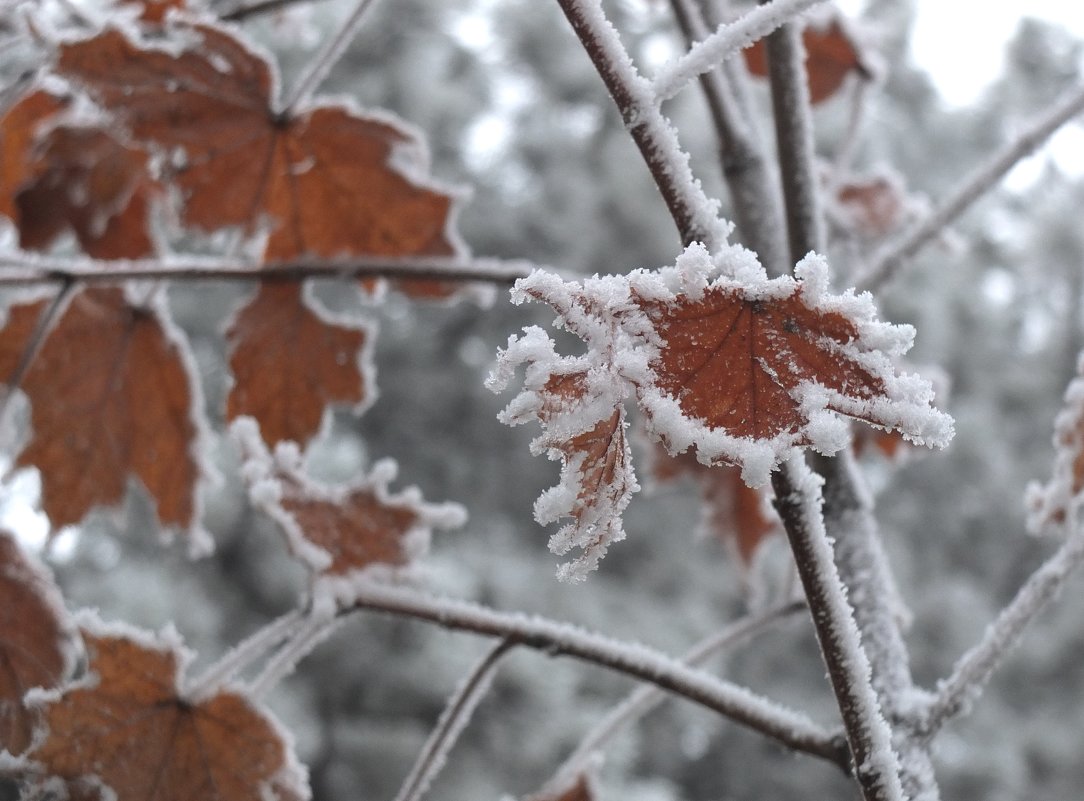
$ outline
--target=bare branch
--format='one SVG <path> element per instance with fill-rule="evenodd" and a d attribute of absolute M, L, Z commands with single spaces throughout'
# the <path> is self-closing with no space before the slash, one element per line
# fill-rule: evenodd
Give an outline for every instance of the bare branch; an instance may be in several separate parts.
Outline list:
<path fill-rule="evenodd" d="M 394 801 L 419 801 L 445 762 L 448 754 L 472 715 L 474 710 L 489 688 L 495 669 L 500 661 L 516 644 L 512 641 L 504 638 L 491 648 L 472 669 L 465 680 L 452 695 Z"/>
<path fill-rule="evenodd" d="M 727 59 L 737 54 L 743 49 L 776 30 L 799 14 L 825 0 L 776 0 L 754 8 L 732 23 L 720 25 L 715 32 L 695 45 L 681 58 L 664 66 L 654 80 L 653 87 L 654 96 L 660 102 L 673 97 L 698 76 L 714 69 Z"/>
<path fill-rule="evenodd" d="M 1055 598 L 1067 579 L 1084 559 L 1084 529 L 1073 530 L 1057 551 L 1033 573 L 1021 587 L 1013 599 L 987 628 L 983 638 L 957 661 L 950 676 L 939 683 L 937 696 L 927 710 L 921 731 L 930 738 L 949 720 L 968 711 L 973 701 L 979 697 L 993 674 L 1020 640 L 1028 624 Z"/>
<path fill-rule="evenodd" d="M 171 258 L 167 261 L 151 259 L 125 260 L 61 259 L 22 254 L 16 258 L 0 256 L 0 286 L 27 286 L 74 282 L 80 284 L 113 283 L 135 280 L 204 281 L 213 280 L 296 281 L 314 278 L 377 278 L 426 281 L 469 282 L 509 285 L 528 274 L 538 266 L 522 260 L 442 258 L 410 258 L 402 259 L 375 257 L 334 260 L 296 260 L 258 264 L 226 259 Z"/>
<path fill-rule="evenodd" d="M 343 610 L 343 614 L 360 609 L 371 609 L 427 621 L 448 628 L 501 638 L 555 656 L 570 656 L 653 684 L 715 711 L 792 749 L 817 756 L 849 771 L 849 756 L 843 741 L 802 714 L 767 700 L 742 687 L 689 667 L 659 652 L 641 645 L 623 642 L 562 623 L 524 614 L 500 612 L 472 603 L 428 596 L 405 589 L 374 584 L 358 587 L 354 603 Z"/>
<path fill-rule="evenodd" d="M 294 5 L 317 2 L 319 0 L 255 0 L 255 2 L 237 6 L 221 14 L 219 18 L 225 21 L 237 22 L 251 17 L 269 13 Z"/>
<path fill-rule="evenodd" d="M 1016 164 L 1036 150 L 1063 125 L 1084 111 L 1084 87 L 1078 87 L 1061 99 L 1022 133 L 960 183 L 959 187 L 946 198 L 924 219 L 884 248 L 857 283 L 860 290 L 876 291 L 892 278 L 905 262 L 940 234 L 966 210 L 1001 180 Z"/>

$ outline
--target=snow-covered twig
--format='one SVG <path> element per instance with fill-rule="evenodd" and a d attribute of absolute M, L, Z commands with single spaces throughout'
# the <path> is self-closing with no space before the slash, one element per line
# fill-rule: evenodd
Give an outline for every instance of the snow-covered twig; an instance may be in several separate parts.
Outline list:
<path fill-rule="evenodd" d="M 639 644 L 623 642 L 570 625 L 534 616 L 496 611 L 473 603 L 429 596 L 408 589 L 369 582 L 357 587 L 354 605 L 343 610 L 344 614 L 356 609 L 370 609 L 425 620 L 448 628 L 508 639 L 519 645 L 542 651 L 551 656 L 566 655 L 651 683 L 722 714 L 795 750 L 817 756 L 849 770 L 849 754 L 840 738 L 812 721 L 805 715 L 758 696 L 747 689 L 688 666 L 662 653 Z"/>
<path fill-rule="evenodd" d="M 793 550 L 798 570 L 809 604 L 831 685 L 843 718 L 845 732 L 853 757 L 855 777 L 865 801 L 902 801 L 905 797 L 900 778 L 900 763 L 892 744 L 892 732 L 881 712 L 878 700 L 871 683 L 871 670 L 850 605 L 835 565 L 832 547 L 823 523 L 821 487 L 823 479 L 808 468 L 800 452 L 796 452 L 773 477 L 777 508 Z"/>
<path fill-rule="evenodd" d="M 994 672 L 1018 643 L 1027 626 L 1056 596 L 1069 576 L 1084 560 L 1084 530 L 1073 530 L 1057 551 L 1033 573 L 1021 587 L 1013 599 L 987 628 L 982 639 L 959 659 L 949 677 L 939 682 L 937 695 L 927 710 L 921 731 L 930 738 L 950 719 L 967 711 L 983 690 Z"/>
<path fill-rule="evenodd" d="M 268 692 L 294 671 L 298 663 L 341 624 L 342 619 L 337 617 L 325 617 L 319 614 L 311 614 L 304 618 L 282 647 L 266 664 L 263 669 L 249 684 L 249 694 L 256 699 L 263 699 Z"/>
<path fill-rule="evenodd" d="M 290 98 L 284 105 L 282 115 L 289 117 L 308 102 L 317 88 L 325 79 L 334 65 L 341 57 L 357 32 L 366 14 L 374 4 L 376 0 L 360 0 L 350 15 L 340 26 L 336 34 L 331 38 L 314 58 L 298 81 Z"/>
<path fill-rule="evenodd" d="M 489 258 L 432 258 L 416 257 L 401 259 L 378 257 L 321 260 L 305 259 L 260 264 L 220 258 L 172 257 L 167 259 L 103 260 L 84 258 L 59 258 L 21 253 L 18 257 L 0 256 L 0 286 L 27 286 L 74 282 L 81 284 L 106 283 L 135 280 L 205 281 L 210 280 L 302 280 L 310 278 L 378 278 L 428 281 L 469 282 L 510 285 L 539 266 L 526 261 Z"/>
<path fill-rule="evenodd" d="M 584 768 L 590 757 L 617 733 L 641 718 L 661 703 L 667 694 L 655 685 L 642 685 L 635 689 L 592 728 L 554 774 L 548 785 L 559 785 Z M 732 648 L 766 630 L 771 623 L 806 608 L 804 601 L 793 601 L 738 621 L 693 646 L 684 656 L 683 661 L 690 666 L 697 666 L 723 649 Z"/>
<path fill-rule="evenodd" d="M 699 240 L 713 253 L 726 243 L 728 225 L 717 217 L 717 202 L 709 199 L 690 170 L 688 155 L 681 148 L 676 131 L 660 110 L 650 83 L 639 74 L 613 26 L 603 12 L 600 0 L 557 0 L 616 104 L 632 139 L 637 146 L 657 185 L 686 245 Z"/>
<path fill-rule="evenodd" d="M 712 34 L 695 45 L 681 58 L 666 65 L 660 70 L 653 83 L 654 96 L 661 102 L 674 96 L 689 83 L 702 74 L 708 72 L 741 50 L 774 31 L 801 13 L 825 0 L 775 0 L 764 5 L 757 6 L 732 23 L 722 25 Z"/>
<path fill-rule="evenodd" d="M 728 74 L 720 70 L 713 70 L 700 75 L 701 87 L 717 133 L 722 171 L 731 196 L 734 218 L 741 240 L 756 253 L 770 275 L 782 275 L 789 269 L 789 261 L 783 250 L 783 238 L 779 235 L 783 228 L 779 197 L 767 159 L 751 123 L 742 113 L 741 103 L 735 94 Z M 692 0 L 671 0 L 672 10 L 687 43 L 707 37 L 707 28 L 698 5 Z"/>
<path fill-rule="evenodd" d="M 194 697 L 209 697 L 215 693 L 223 686 L 262 658 L 273 648 L 294 635 L 304 622 L 303 614 L 299 610 L 294 609 L 266 624 L 232 648 L 202 673 L 190 682 L 188 694 Z"/>
<path fill-rule="evenodd" d="M 858 282 L 858 289 L 876 291 L 894 275 L 904 263 L 930 241 L 939 235 L 976 201 L 992 188 L 1019 162 L 1037 149 L 1064 124 L 1084 111 L 1084 87 L 1078 87 L 1060 100 L 1023 132 L 961 182 L 958 188 L 946 198 L 925 218 L 884 248 Z"/>
<path fill-rule="evenodd" d="M 279 10 L 291 5 L 314 2 L 317 0 L 254 0 L 253 2 L 242 4 L 220 14 L 219 18 L 225 21 L 237 22 L 255 16 Z"/>
<path fill-rule="evenodd" d="M 419 801 L 443 766 L 451 749 L 471 717 L 477 705 L 489 689 L 496 667 L 502 658 L 515 646 L 515 642 L 505 639 L 493 646 L 473 668 L 451 697 L 396 797 L 395 801 Z"/>
<path fill-rule="evenodd" d="M 784 199 L 791 264 L 796 264 L 810 251 L 825 252 L 824 217 L 821 206 L 813 140 L 813 126 L 809 93 L 804 67 L 805 50 L 797 25 L 787 24 L 770 34 L 766 40 L 773 113 Z"/>

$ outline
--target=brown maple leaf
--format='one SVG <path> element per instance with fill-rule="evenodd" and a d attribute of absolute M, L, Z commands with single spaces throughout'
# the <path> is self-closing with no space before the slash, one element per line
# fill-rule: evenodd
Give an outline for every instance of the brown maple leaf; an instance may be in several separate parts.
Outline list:
<path fill-rule="evenodd" d="M 808 25 L 801 35 L 807 55 L 806 68 L 811 102 L 815 104 L 830 98 L 840 89 L 848 75 L 854 74 L 865 80 L 872 78 L 872 72 L 861 49 L 853 36 L 839 16 L 834 15 L 818 24 Z M 743 51 L 747 67 L 753 75 L 764 77 L 768 75 L 767 54 L 764 40 L 760 40 Z"/>
<path fill-rule="evenodd" d="M 234 380 L 227 402 L 227 415 L 230 421 L 242 416 L 254 416 L 269 444 L 289 440 L 305 445 L 319 432 L 326 408 L 332 404 L 353 404 L 359 413 L 376 398 L 371 359 L 373 332 L 370 325 L 333 319 L 329 313 L 314 306 L 302 287 L 294 283 L 268 282 L 261 285 L 254 297 L 236 313 L 226 332 L 230 347 L 230 365 Z"/>
<path fill-rule="evenodd" d="M 40 90 L 31 92 L 14 104 L 0 120 L 0 213 L 17 222 L 16 197 L 33 175 L 33 153 L 41 137 L 47 133 L 50 120 L 67 106 L 68 100 Z"/>
<path fill-rule="evenodd" d="M 69 619 L 59 592 L 47 571 L 24 553 L 12 535 L 0 530 L 0 749 L 19 755 L 31 744 L 34 727 L 33 716 L 23 703 L 28 689 L 54 687 L 69 675 L 74 666 L 73 625 Z"/>
<path fill-rule="evenodd" d="M 552 787 L 548 787 L 535 794 L 528 797 L 525 801 L 593 801 L 598 797 L 594 787 L 594 781 L 585 773 L 581 772 L 563 783 Z"/>
<path fill-rule="evenodd" d="M 85 289 L 71 300 L 46 338 L 19 385 L 30 399 L 32 436 L 15 461 L 18 467 L 37 467 L 41 474 L 43 507 L 54 529 L 79 522 L 94 506 L 114 506 L 123 499 L 129 476 L 137 477 L 155 501 L 158 519 L 165 525 L 185 529 L 194 536 L 189 545 L 196 550 L 207 547 L 200 528 L 196 486 L 202 475 L 198 454 L 201 433 L 196 422 L 200 400 L 182 334 L 169 323 L 163 306 L 133 306 L 120 288 Z M 12 306 L 0 335 L 0 380 L 9 380 L 24 354 L 48 300 Z"/>
<path fill-rule="evenodd" d="M 466 519 L 465 511 L 456 503 L 433 504 L 423 501 L 420 491 L 413 486 L 393 495 L 388 489 L 398 470 L 392 460 L 381 460 L 366 474 L 347 484 L 328 485 L 314 482 L 303 473 L 301 453 L 293 443 L 281 443 L 271 455 L 251 418 L 236 421 L 232 428 L 246 458 L 244 471 L 253 501 L 281 524 L 293 553 L 308 565 L 317 578 L 346 577 L 375 568 L 401 568 L 420 558 L 428 548 L 432 530 L 459 527 Z"/>
<path fill-rule="evenodd" d="M 107 627 L 96 621 L 93 630 L 83 629 L 83 638 L 90 656 L 86 677 L 39 698 L 47 736 L 29 755 L 48 774 L 72 782 L 102 783 L 114 793 L 117 801 L 298 801 L 309 797 L 308 785 L 279 726 L 250 700 L 237 692 L 221 690 L 208 697 L 193 697 L 181 687 L 182 672 L 190 657 L 174 634 L 156 638 L 129 628 Z"/>
<path fill-rule="evenodd" d="M 701 531 L 706 535 L 734 549 L 742 567 L 747 568 L 751 565 L 758 549 L 765 539 L 780 530 L 778 517 L 771 508 L 763 488 L 750 488 L 742 481 L 738 470 L 728 466 L 708 466 L 699 462 L 693 450 L 672 457 L 658 444 L 652 453 L 651 473 L 654 479 L 661 483 L 672 482 L 686 475 L 695 482 L 700 492 L 702 514 Z"/>
<path fill-rule="evenodd" d="M 136 148 L 125 145 L 103 130 L 92 128 L 55 127 L 40 143 L 28 168 L 33 178 L 25 182 L 15 199 L 21 248 L 43 250 L 58 236 L 70 227 L 86 254 L 98 258 L 137 258 L 152 255 L 155 249 L 148 231 L 149 203 L 159 190 L 147 171 L 147 154 Z"/>
<path fill-rule="evenodd" d="M 177 34 L 179 41 L 163 45 L 135 42 L 117 30 L 61 46 L 56 71 L 81 86 L 138 140 L 163 154 L 163 171 L 184 196 L 183 221 L 207 231 L 235 225 L 250 233 L 271 227 L 265 258 L 277 261 L 306 256 L 328 257 L 362 254 L 399 256 L 456 254 L 457 238 L 450 230 L 451 197 L 425 184 L 427 157 L 424 147 L 404 125 L 385 114 L 365 116 L 339 105 L 319 105 L 293 114 L 278 110 L 269 62 L 223 28 L 178 23 L 166 29 Z"/>

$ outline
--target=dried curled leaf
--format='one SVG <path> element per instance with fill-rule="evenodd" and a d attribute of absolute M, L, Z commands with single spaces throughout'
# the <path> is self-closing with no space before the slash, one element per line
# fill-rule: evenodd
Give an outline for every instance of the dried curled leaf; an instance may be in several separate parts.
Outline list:
<path fill-rule="evenodd" d="M 381 460 L 365 475 L 348 484 L 328 485 L 315 482 L 304 475 L 301 453 L 293 443 L 281 443 L 272 454 L 267 449 L 253 420 L 245 417 L 235 422 L 232 428 L 245 456 L 244 472 L 252 500 L 280 524 L 295 555 L 309 566 L 317 578 L 344 578 L 376 568 L 397 569 L 412 563 L 427 551 L 432 530 L 454 528 L 465 523 L 466 511 L 456 503 L 433 504 L 423 501 L 420 491 L 413 486 L 394 494 L 387 489 L 398 471 L 393 460 Z"/>
<path fill-rule="evenodd" d="M 1068 534 L 1080 527 L 1080 510 L 1084 495 L 1084 354 L 1078 361 L 1078 374 L 1069 384 L 1066 390 L 1062 409 L 1055 420 L 1054 441 L 1055 455 L 1051 478 L 1044 485 L 1033 481 L 1026 490 L 1026 503 L 1028 511 L 1027 526 L 1033 534 L 1049 533 Z"/>
<path fill-rule="evenodd" d="M 266 259 L 287 260 L 303 256 L 331 257 L 355 254 L 403 256 L 455 254 L 460 246 L 450 227 L 452 197 L 424 183 L 429 159 L 422 142 L 401 122 L 386 114 L 365 116 L 343 106 L 321 105 L 298 112 L 277 110 L 273 74 L 267 60 L 223 28 L 176 22 L 165 29 L 172 39 L 136 42 L 117 29 L 61 46 L 56 71 L 83 88 L 118 120 L 135 140 L 159 152 L 165 177 L 184 194 L 183 221 L 207 231 L 235 225 L 252 234 L 270 225 Z"/>
<path fill-rule="evenodd" d="M 298 284 L 269 282 L 262 284 L 254 297 L 238 311 L 227 329 L 233 385 L 227 400 L 227 416 L 231 421 L 245 415 L 255 418 L 268 442 L 294 441 L 304 446 L 318 433 L 327 408 L 333 404 L 354 404 L 355 411 L 363 411 L 375 398 L 374 373 L 371 357 L 374 325 L 335 319 L 324 309 L 320 309 Z"/>
<path fill-rule="evenodd" d="M 807 55 L 806 68 L 811 102 L 815 104 L 830 98 L 839 91 L 848 75 L 853 73 L 866 80 L 872 78 L 872 71 L 868 63 L 869 58 L 863 51 L 849 27 L 838 14 L 831 14 L 810 24 L 802 33 L 802 39 Z M 752 74 L 763 77 L 768 75 L 767 54 L 764 40 L 760 40 L 743 51 L 747 67 Z"/>
<path fill-rule="evenodd" d="M 951 419 L 931 407 L 932 387 L 918 376 L 896 375 L 890 357 L 909 348 L 914 329 L 878 322 L 870 296 L 827 294 L 827 267 L 821 258 L 811 254 L 798 265 L 795 278 L 766 279 L 763 269 L 738 248 L 723 253 L 719 267 L 700 245 L 692 245 L 671 268 L 569 282 L 540 271 L 517 283 L 512 299 L 546 301 L 558 314 L 556 324 L 579 336 L 588 345 L 585 357 L 558 357 L 552 342 L 540 329 L 530 328 L 501 352 L 490 387 L 503 390 L 517 364 L 528 365 L 523 390 L 501 416 L 509 424 L 537 418 L 544 426 L 541 448 L 576 451 L 575 439 L 611 416 L 625 398 L 634 396 L 645 415 L 648 432 L 675 455 L 693 446 L 701 463 L 739 465 L 746 484 L 759 487 L 767 482 L 771 471 L 797 447 L 811 447 L 828 454 L 845 447 L 849 438 L 844 415 L 881 427 L 899 430 L 909 441 L 941 447 L 953 436 Z M 584 497 L 580 503 L 601 503 L 608 516 L 620 513 L 621 504 L 606 508 L 606 499 Z M 571 373 L 580 375 L 574 394 L 566 389 Z M 546 389 L 552 377 L 561 377 L 560 392 Z M 742 280 L 719 275 L 722 265 Z M 585 542 L 588 532 L 579 530 L 577 544 Z"/>
<path fill-rule="evenodd" d="M 86 676 L 55 691 L 41 694 L 38 699 L 48 736 L 29 754 L 49 775 L 85 785 L 103 784 L 120 801 L 302 801 L 311 794 L 288 739 L 269 715 L 240 693 L 222 689 L 207 697 L 195 697 L 182 687 L 183 670 L 192 657 L 175 634 L 167 632 L 156 637 L 125 627 L 107 627 L 96 621 L 82 633 L 90 658 Z"/>
<path fill-rule="evenodd" d="M 69 619 L 58 590 L 47 570 L 23 552 L 13 536 L 5 531 L 0 531 L 0 749 L 19 755 L 31 744 L 34 724 L 33 716 L 23 703 L 26 692 L 34 687 L 49 688 L 57 685 L 71 673 L 75 662 L 73 642 L 74 626 Z"/>
<path fill-rule="evenodd" d="M 537 418 L 543 425 L 543 434 L 532 442 L 532 451 L 561 462 L 560 484 L 544 492 L 535 505 L 535 519 L 543 525 L 565 518 L 572 518 L 550 539 L 550 550 L 562 556 L 574 547 L 583 548 L 583 555 L 558 569 L 558 577 L 563 580 L 582 580 L 596 566 L 610 544 L 625 538 L 621 515 L 639 487 L 632 466 L 626 431 L 628 426 L 621 398 L 622 381 L 603 369 L 592 370 L 583 359 L 557 356 L 552 342 L 541 329 L 532 326 L 520 337 L 510 338 L 508 348 L 499 354 L 499 367 L 486 384 L 494 391 L 504 390 L 518 365 L 527 365 L 523 391 L 500 415 L 501 421 L 514 426 Z"/>
<path fill-rule="evenodd" d="M 18 216 L 15 199 L 18 194 L 33 177 L 32 156 L 35 148 L 41 137 L 47 133 L 50 119 L 67 106 L 67 100 L 44 91 L 33 91 L 22 98 L 10 108 L 0 121 L 0 213 L 16 222 Z"/>
<path fill-rule="evenodd" d="M 46 337 L 20 384 L 30 401 L 32 437 L 17 457 L 16 465 L 40 469 L 43 507 L 54 529 L 80 522 L 93 507 L 120 504 L 130 476 L 138 478 L 155 502 L 160 523 L 189 531 L 191 549 L 199 551 L 210 545 L 199 525 L 198 483 L 204 475 L 200 461 L 202 402 L 183 334 L 171 324 L 163 304 L 133 305 L 119 288 L 85 289 L 72 299 Z M 49 301 L 44 300 L 12 306 L 0 335 L 0 377 L 7 382 L 17 370 Z"/>

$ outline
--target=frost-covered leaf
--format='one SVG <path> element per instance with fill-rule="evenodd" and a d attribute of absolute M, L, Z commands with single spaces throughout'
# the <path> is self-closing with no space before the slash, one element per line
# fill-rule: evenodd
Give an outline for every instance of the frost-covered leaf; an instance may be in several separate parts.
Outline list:
<path fill-rule="evenodd" d="M 750 488 L 742 481 L 738 469 L 727 466 L 710 467 L 699 462 L 692 451 L 670 457 L 659 445 L 652 457 L 651 471 L 653 478 L 660 483 L 672 482 L 686 475 L 695 482 L 700 492 L 702 513 L 701 518 L 702 533 L 732 548 L 743 566 L 747 568 L 751 565 L 757 550 L 767 537 L 780 531 L 780 521 L 772 508 L 766 488 Z"/>
<path fill-rule="evenodd" d="M 34 722 L 31 713 L 24 705 L 24 696 L 29 689 L 54 687 L 67 677 L 74 666 L 74 626 L 68 616 L 57 588 L 47 570 L 23 552 L 13 536 L 5 531 L 0 531 L 0 749 L 19 755 L 31 744 Z"/>
<path fill-rule="evenodd" d="M 209 545 L 199 525 L 200 507 L 196 488 L 204 474 L 200 460 L 202 400 L 184 335 L 171 324 L 163 303 L 133 305 L 120 288 L 92 288 L 78 293 L 61 313 L 20 383 L 31 403 L 31 438 L 17 457 L 16 466 L 35 467 L 41 472 L 43 508 L 55 529 L 80 522 L 94 506 L 114 506 L 122 501 L 130 475 L 138 478 L 154 500 L 160 523 L 189 531 L 191 548 L 198 551 Z M 12 306 L 0 335 L 0 377 L 7 381 L 23 358 L 48 299 Z"/>
<path fill-rule="evenodd" d="M 560 785 L 551 788 L 547 788 L 529 797 L 524 801 L 595 801 L 597 795 L 592 777 L 585 772 L 580 772 L 572 778 Z"/>
<path fill-rule="evenodd" d="M 287 737 L 267 713 L 238 691 L 220 690 L 206 698 L 192 694 L 183 685 L 183 673 L 191 657 L 174 632 L 154 636 L 134 629 L 87 621 L 82 634 L 90 658 L 85 676 L 57 690 L 40 694 L 38 698 L 47 736 L 29 755 L 50 775 L 85 786 L 101 782 L 120 801 L 299 801 L 310 797 L 307 783 Z"/>
<path fill-rule="evenodd" d="M 183 221 L 206 231 L 235 225 L 252 234 L 270 225 L 266 259 L 286 260 L 304 256 L 331 257 L 358 254 L 402 256 L 455 254 L 460 247 L 450 225 L 453 198 L 427 184 L 428 154 L 408 126 L 386 114 L 363 115 L 341 105 L 322 105 L 286 114 L 276 107 L 276 79 L 268 61 L 224 28 L 178 23 L 166 27 L 167 39 L 136 42 L 117 29 L 61 46 L 56 71 L 83 88 L 138 140 L 160 153 L 163 175 L 183 193 Z"/>
<path fill-rule="evenodd" d="M 423 501 L 420 491 L 413 486 L 394 494 L 387 489 L 398 471 L 393 460 L 381 460 L 365 475 L 348 484 L 325 485 L 308 478 L 303 471 L 301 453 L 294 443 L 282 443 L 270 454 L 253 420 L 246 418 L 234 423 L 233 430 L 246 458 L 243 470 L 253 502 L 267 512 L 282 526 L 292 550 L 319 577 L 346 577 L 375 568 L 394 569 L 408 565 L 427 551 L 432 530 L 461 526 L 466 518 L 465 510 L 456 503 L 433 504 Z"/>
<path fill-rule="evenodd" d="M 553 343 L 540 329 L 530 328 L 501 353 L 489 386 L 497 391 L 507 386 L 516 365 L 527 364 L 523 390 L 501 416 L 510 425 L 537 418 L 545 429 L 535 448 L 560 454 L 577 452 L 577 438 L 586 434 L 593 447 L 625 397 L 636 397 L 649 433 L 675 455 L 693 446 L 701 463 L 737 465 L 749 486 L 765 485 L 772 470 L 797 447 L 810 446 L 823 453 L 835 453 L 850 440 L 844 416 L 900 431 L 909 441 L 941 447 L 953 436 L 951 419 L 931 407 L 931 384 L 913 375 L 896 375 L 890 357 L 909 348 L 914 330 L 877 321 L 871 297 L 827 293 L 827 265 L 812 254 L 796 267 L 796 277 L 769 279 L 745 251 L 727 250 L 729 263 L 718 266 L 700 245 L 692 245 L 671 268 L 569 282 L 539 270 L 516 284 L 513 296 L 517 302 L 532 299 L 548 303 L 558 314 L 556 324 L 578 335 L 588 347 L 581 357 L 558 357 Z M 619 523 L 610 522 L 622 510 L 635 486 L 625 450 L 613 482 L 587 486 L 571 478 L 580 468 L 566 457 L 562 485 L 554 491 L 561 502 L 539 499 L 544 510 L 565 508 L 560 514 L 574 514 L 572 503 L 602 508 L 611 531 L 620 532 Z M 580 527 L 572 544 L 583 544 L 590 532 Z"/>
<path fill-rule="evenodd" d="M 1044 485 L 1034 481 L 1027 487 L 1028 527 L 1035 534 L 1048 532 L 1067 533 L 1075 531 L 1080 525 L 1079 513 L 1084 495 L 1084 355 L 1078 362 L 1078 374 L 1069 384 L 1066 390 L 1062 408 L 1055 421 L 1054 441 L 1055 455 L 1051 478 Z"/>
<path fill-rule="evenodd" d="M 66 107 L 68 100 L 44 91 L 33 91 L 22 98 L 10 108 L 0 121 L 0 213 L 14 221 L 17 217 L 15 198 L 33 176 L 32 163 L 32 154 L 41 137 L 46 134 L 49 119 Z"/>
<path fill-rule="evenodd" d="M 335 319 L 326 310 L 320 309 L 297 283 L 268 282 L 239 310 L 228 327 L 227 336 L 230 347 L 230 365 L 234 382 L 227 400 L 227 415 L 230 421 L 242 416 L 254 416 L 269 444 L 289 440 L 305 445 L 318 433 L 327 408 L 333 404 L 352 404 L 359 413 L 375 399 L 374 372 L 371 357 L 374 328 L 371 324 Z"/>
<path fill-rule="evenodd" d="M 638 485 L 632 466 L 626 431 L 628 426 L 621 397 L 622 380 L 604 366 L 592 366 L 586 359 L 558 357 L 551 341 L 540 328 L 531 327 L 520 337 L 510 337 L 508 348 L 499 353 L 497 370 L 486 384 L 495 391 L 504 390 L 518 365 L 526 365 L 524 390 L 501 414 L 500 420 L 512 426 L 535 419 L 541 421 L 544 433 L 532 442 L 532 451 L 562 462 L 560 484 L 544 492 L 535 505 L 535 519 L 543 525 L 565 518 L 572 518 L 550 540 L 550 550 L 562 556 L 574 547 L 583 548 L 583 554 L 571 563 L 561 567 L 558 574 L 561 579 L 580 580 L 594 568 L 611 543 L 625 538 L 621 517 Z"/>
<path fill-rule="evenodd" d="M 842 86 L 848 75 L 853 73 L 865 79 L 872 77 L 869 60 L 847 23 L 835 12 L 816 19 L 803 31 L 802 38 L 807 54 L 806 66 L 811 102 L 815 104 L 832 97 Z M 753 75 L 767 76 L 768 70 L 765 42 L 761 39 L 743 51 L 747 67 Z"/>

